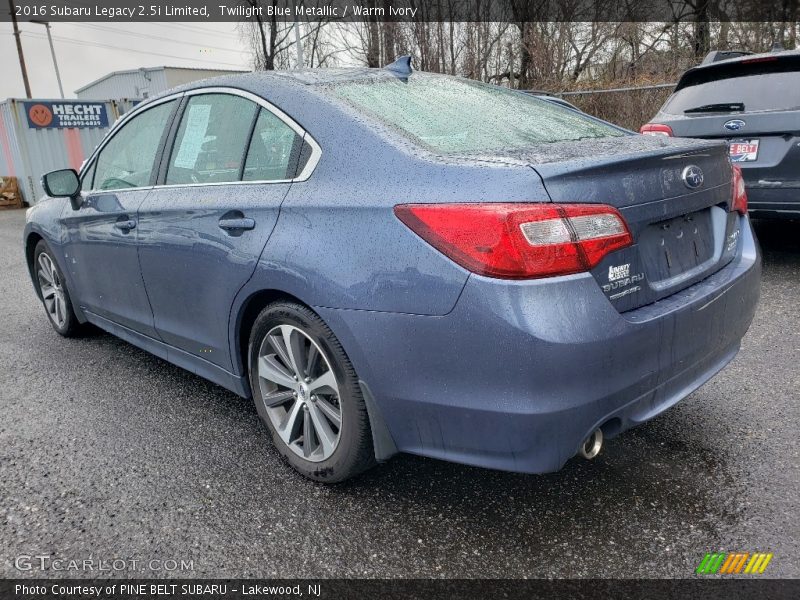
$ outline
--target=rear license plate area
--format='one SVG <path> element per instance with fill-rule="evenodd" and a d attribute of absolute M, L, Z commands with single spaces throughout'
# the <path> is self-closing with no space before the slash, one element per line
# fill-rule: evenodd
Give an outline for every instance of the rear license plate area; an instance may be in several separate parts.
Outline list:
<path fill-rule="evenodd" d="M 759 139 L 735 139 L 729 141 L 729 148 L 730 160 L 733 162 L 749 162 L 757 160 L 759 147 Z"/>
<path fill-rule="evenodd" d="M 693 270 L 713 257 L 714 251 L 714 240 L 710 209 L 705 209 L 675 218 L 649 225 L 642 233 L 639 243 L 641 255 L 647 277 L 651 284 L 672 279 Z"/>

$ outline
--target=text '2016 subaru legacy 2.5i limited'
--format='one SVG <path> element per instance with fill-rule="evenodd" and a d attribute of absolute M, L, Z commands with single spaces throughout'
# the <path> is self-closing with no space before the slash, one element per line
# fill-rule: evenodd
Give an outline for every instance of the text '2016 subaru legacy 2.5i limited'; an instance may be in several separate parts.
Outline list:
<path fill-rule="evenodd" d="M 29 210 L 24 242 L 34 285 L 57 332 L 72 336 L 86 321 L 253 400 L 281 455 L 303 475 L 330 483 L 345 479 L 399 451 L 492 468 L 531 473 L 555 471 L 576 454 L 594 455 L 606 439 L 655 416 L 700 386 L 734 357 L 755 312 L 761 266 L 739 171 L 731 168 L 724 143 L 639 136 L 570 109 L 513 91 L 453 77 L 411 72 L 407 58 L 385 68 L 237 75 L 195 83 L 144 103 L 120 120 L 78 173 L 66 169 L 44 177 L 48 197 Z"/>
<path fill-rule="evenodd" d="M 728 140 L 731 160 L 741 168 L 748 196 L 750 214 L 755 217 L 800 219 L 800 51 L 779 51 L 755 55 L 746 54 L 724 60 L 729 53 L 712 52 L 702 64 L 683 73 L 673 93 L 650 123 L 644 125 L 641 130 L 644 134 Z"/>

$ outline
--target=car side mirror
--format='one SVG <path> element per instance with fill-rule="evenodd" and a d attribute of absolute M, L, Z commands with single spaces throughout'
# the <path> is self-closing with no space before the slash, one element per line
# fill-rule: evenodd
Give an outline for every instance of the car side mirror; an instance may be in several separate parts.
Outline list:
<path fill-rule="evenodd" d="M 81 207 L 80 186 L 80 181 L 77 172 L 73 169 L 62 169 L 46 173 L 42 179 L 42 183 L 45 193 L 51 197 L 65 197 L 69 198 L 73 210 L 77 210 Z"/>

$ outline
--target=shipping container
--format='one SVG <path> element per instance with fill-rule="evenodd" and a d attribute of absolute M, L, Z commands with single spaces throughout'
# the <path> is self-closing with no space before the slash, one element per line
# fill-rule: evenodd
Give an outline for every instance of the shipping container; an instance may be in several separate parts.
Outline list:
<path fill-rule="evenodd" d="M 16 177 L 24 201 L 32 205 L 43 193 L 40 181 L 44 173 L 61 168 L 73 168 L 78 170 L 120 115 L 119 106 L 113 101 L 62 100 L 58 99 L 8 99 L 0 103 L 0 175 Z"/>

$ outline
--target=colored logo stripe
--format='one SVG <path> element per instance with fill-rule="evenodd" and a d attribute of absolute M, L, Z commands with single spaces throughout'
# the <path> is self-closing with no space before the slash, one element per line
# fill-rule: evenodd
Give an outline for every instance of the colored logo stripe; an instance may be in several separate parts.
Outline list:
<path fill-rule="evenodd" d="M 743 572 L 745 574 L 760 574 L 764 572 L 767 566 L 773 557 L 772 553 L 721 553 L 706 553 L 703 559 L 696 570 L 696 574 L 738 574 Z"/>
<path fill-rule="evenodd" d="M 756 553 L 752 557 L 745 568 L 744 573 L 757 574 L 763 573 L 773 554 Z"/>
<path fill-rule="evenodd" d="M 749 553 L 731 553 L 721 568 L 720 573 L 725 574 L 732 574 L 740 572 L 744 565 Z"/>
<path fill-rule="evenodd" d="M 727 555 L 727 558 L 724 562 L 720 570 L 720 573 L 728 573 L 731 565 L 737 557 L 737 554 L 732 553 Z"/>
<path fill-rule="evenodd" d="M 713 574 L 717 572 L 726 556 L 724 553 L 707 553 L 697 569 L 697 574 Z"/>

